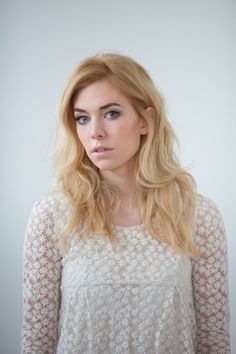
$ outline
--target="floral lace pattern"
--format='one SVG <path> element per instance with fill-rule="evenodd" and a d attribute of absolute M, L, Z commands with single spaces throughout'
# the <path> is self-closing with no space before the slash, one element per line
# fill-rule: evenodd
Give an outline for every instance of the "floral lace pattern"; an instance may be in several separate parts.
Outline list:
<path fill-rule="evenodd" d="M 187 353 L 208 354 L 230 354 L 229 341 L 229 327 L 227 268 L 227 252 L 224 227 L 220 214 L 215 204 L 205 197 L 198 195 L 194 238 L 199 250 L 199 257 L 193 261 L 187 255 L 174 253 L 169 246 L 154 239 L 140 226 L 128 227 L 116 227 L 118 233 L 116 248 L 112 249 L 106 237 L 91 236 L 78 242 L 72 234 L 70 252 L 64 257 L 60 255 L 58 237 L 70 213 L 71 209 L 65 197 L 58 193 L 45 196 L 34 204 L 25 233 L 24 254 L 24 289 L 23 293 L 24 311 L 22 330 L 22 353 L 45 354 L 49 353 L 66 354 L 134 354 L 138 353 L 153 354 L 182 354 Z"/>
<path fill-rule="evenodd" d="M 193 292 L 195 300 L 195 309 L 198 327 L 197 328 L 197 353 L 230 353 L 229 334 L 229 316 L 228 293 L 228 274 L 227 247 L 225 236 L 225 230 L 221 215 L 213 202 L 206 198 L 200 197 L 196 223 L 195 242 L 200 252 L 200 256 L 193 264 Z"/>

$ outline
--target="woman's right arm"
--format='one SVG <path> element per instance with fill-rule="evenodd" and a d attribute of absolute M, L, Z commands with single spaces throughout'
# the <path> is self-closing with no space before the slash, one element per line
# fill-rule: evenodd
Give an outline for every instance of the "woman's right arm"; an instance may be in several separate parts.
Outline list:
<path fill-rule="evenodd" d="M 59 252 L 57 236 L 54 231 L 54 223 L 53 212 L 55 208 L 53 201 L 49 198 L 45 198 L 35 203 L 31 213 L 25 233 L 23 271 L 23 314 L 22 337 L 22 354 L 51 354 L 55 354 L 57 345 L 58 315 L 59 311 L 60 297 L 61 261 L 61 257 Z"/>

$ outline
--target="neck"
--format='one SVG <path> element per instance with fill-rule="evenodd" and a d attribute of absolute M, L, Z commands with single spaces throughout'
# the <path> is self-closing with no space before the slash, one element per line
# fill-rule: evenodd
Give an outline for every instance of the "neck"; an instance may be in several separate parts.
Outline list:
<path fill-rule="evenodd" d="M 135 175 L 129 171 L 119 171 L 119 173 L 111 171 L 101 171 L 100 173 L 103 178 L 107 181 L 113 186 L 117 188 L 119 192 L 122 199 L 123 200 L 131 200 L 135 197 L 136 193 L 137 187 L 135 179 Z"/>
<path fill-rule="evenodd" d="M 123 170 L 118 173 L 113 171 L 104 171 L 100 172 L 103 178 L 116 188 L 117 188 L 120 196 L 120 200 L 118 204 L 110 205 L 108 212 L 111 221 L 114 225 L 127 226 L 131 226 L 139 224 L 142 222 L 141 217 L 141 208 L 142 204 L 140 195 L 137 194 L 137 186 L 134 173 L 128 173 Z"/>

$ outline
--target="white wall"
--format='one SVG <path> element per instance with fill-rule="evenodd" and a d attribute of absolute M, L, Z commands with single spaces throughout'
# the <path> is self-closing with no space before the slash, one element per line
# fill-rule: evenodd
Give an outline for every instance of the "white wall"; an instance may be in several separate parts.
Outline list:
<path fill-rule="evenodd" d="M 233 301 L 236 297 L 235 271 L 236 267 L 235 208 L 236 193 L 235 189 L 236 115 L 236 42 L 235 38 L 236 22 L 236 2 L 228 0 L 169 1 L 105 0 L 68 1 L 2 0 L 0 6 L 0 30 L 2 51 L 1 58 L 1 102 L 0 106 L 2 167 L 1 178 L 1 270 L 0 315 L 1 327 L 0 350 L 2 354 L 14 354 L 20 352 L 20 332 L 22 311 L 21 286 L 22 248 L 24 233 L 29 213 L 34 202 L 48 190 L 51 174 L 48 151 L 57 115 L 58 99 L 65 81 L 77 62 L 89 55 L 104 51 L 113 51 L 129 55 L 145 66 L 166 98 L 168 115 L 181 141 L 181 159 L 184 165 L 192 164 L 191 171 L 198 183 L 199 191 L 214 200 L 222 213 L 227 231 L 229 251 L 231 309 L 232 353 L 236 353 L 236 305 Z"/>

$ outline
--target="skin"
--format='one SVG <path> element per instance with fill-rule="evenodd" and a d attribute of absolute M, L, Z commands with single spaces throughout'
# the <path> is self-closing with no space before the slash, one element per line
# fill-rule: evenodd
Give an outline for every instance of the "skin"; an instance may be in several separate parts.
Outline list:
<path fill-rule="evenodd" d="M 145 120 L 138 116 L 127 97 L 125 96 L 107 80 L 102 80 L 91 84 L 82 90 L 76 98 L 74 104 L 74 114 L 76 121 L 76 126 L 77 134 L 89 158 L 100 171 L 101 176 L 119 189 L 122 199 L 120 210 L 114 218 L 117 224 L 137 224 L 140 220 L 140 208 L 138 205 L 134 206 L 132 202 L 135 191 L 134 178 L 134 168 L 135 156 L 139 148 L 141 135 L 148 134 L 148 129 Z M 101 146 L 110 149 L 105 151 L 100 150 L 94 151 L 92 150 Z M 147 111 L 153 114 L 153 109 L 148 106 Z M 100 108 L 104 106 L 108 106 L 102 109 Z M 108 107 L 111 103 L 114 103 Z"/>

